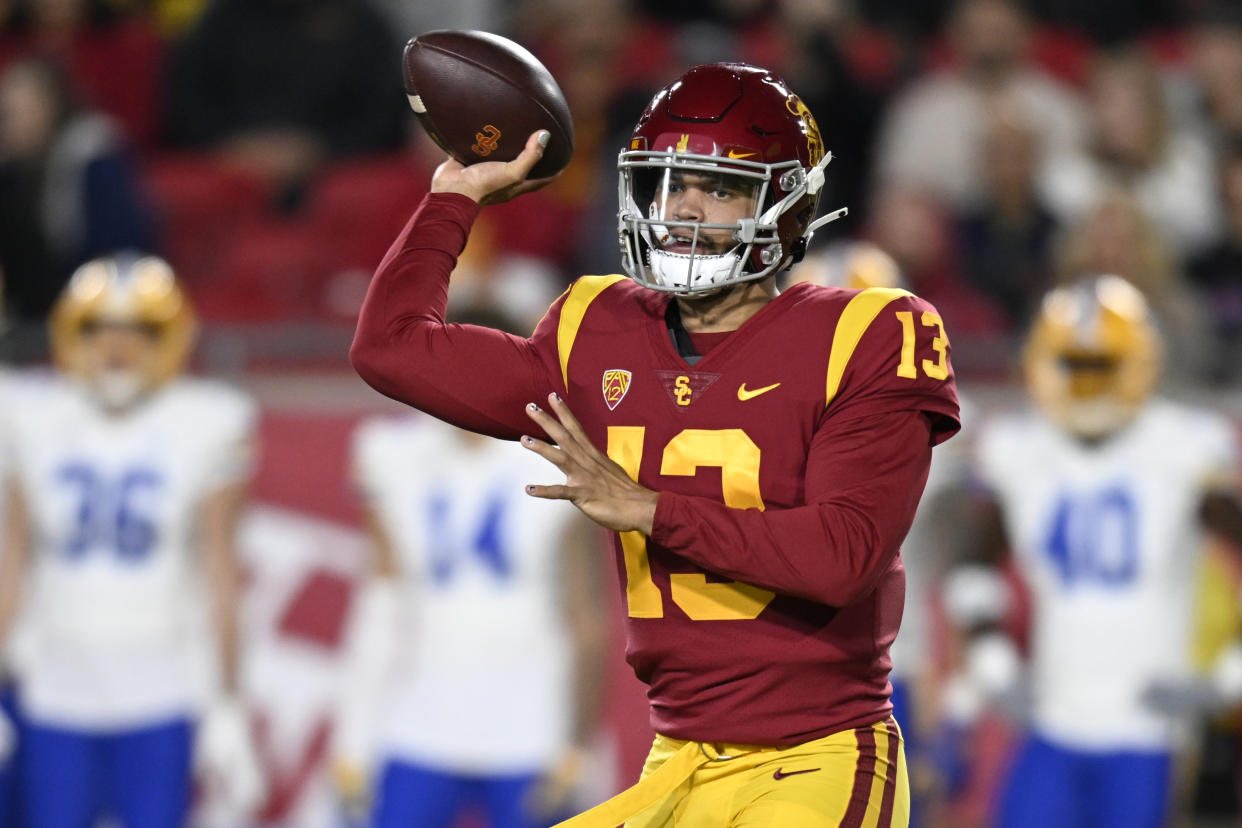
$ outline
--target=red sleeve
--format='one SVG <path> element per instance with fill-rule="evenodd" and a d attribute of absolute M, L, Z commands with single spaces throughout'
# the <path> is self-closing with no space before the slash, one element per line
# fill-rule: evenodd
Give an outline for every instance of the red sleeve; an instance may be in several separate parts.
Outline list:
<path fill-rule="evenodd" d="M 358 374 L 377 391 L 462 428 L 511 440 L 537 429 L 524 413 L 526 403 L 542 402 L 553 389 L 565 394 L 556 370 L 555 333 L 559 307 L 555 305 L 529 340 L 485 327 L 445 323 L 449 279 L 479 208 L 469 197 L 453 194 L 430 194 L 423 200 L 382 261 L 368 289 L 349 355 Z"/>
<path fill-rule="evenodd" d="M 712 499 L 661 492 L 651 539 L 711 572 L 784 594 L 811 599 L 832 606 L 847 606 L 867 596 L 892 563 L 909 528 L 926 481 L 931 457 L 932 426 L 928 413 L 905 409 L 821 426 L 812 443 L 806 473 L 806 506 L 780 510 L 735 509 Z"/>
<path fill-rule="evenodd" d="M 844 422 L 901 410 L 926 412 L 931 420 L 931 441 L 935 446 L 960 430 L 959 406 L 951 357 L 952 348 L 936 309 L 924 299 L 905 293 L 882 306 L 877 314 L 869 321 L 845 364 L 835 396 L 828 401 L 824 414 L 825 421 Z"/>

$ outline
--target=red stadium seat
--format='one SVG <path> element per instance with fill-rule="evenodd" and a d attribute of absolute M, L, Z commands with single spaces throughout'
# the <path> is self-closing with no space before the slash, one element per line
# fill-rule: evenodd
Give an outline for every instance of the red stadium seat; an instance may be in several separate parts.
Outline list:
<path fill-rule="evenodd" d="M 306 219 L 317 233 L 321 233 L 332 241 L 325 252 L 331 266 L 338 268 L 362 268 L 373 271 L 428 189 L 431 172 L 418 166 L 405 156 L 386 156 L 338 163 L 324 173 L 312 191 Z"/>
<path fill-rule="evenodd" d="M 214 260 L 214 271 L 206 278 L 190 284 L 190 289 L 203 316 L 207 321 L 241 322 L 296 321 L 317 315 L 325 270 L 318 239 L 306 224 L 267 218 L 239 225 Z"/>
<path fill-rule="evenodd" d="M 269 192 L 261 180 L 208 156 L 186 154 L 159 156 L 146 165 L 146 182 L 160 221 L 166 256 L 192 288 L 198 283 L 211 284 L 218 270 L 220 256 L 241 226 L 261 220 L 267 211 Z"/>
<path fill-rule="evenodd" d="M 352 319 L 356 313 L 369 278 L 427 190 L 432 172 L 419 166 L 407 156 L 385 156 L 337 163 L 323 174 L 311 193 L 305 219 L 311 232 L 320 240 L 324 280 L 317 310 L 324 319 L 335 320 Z"/>

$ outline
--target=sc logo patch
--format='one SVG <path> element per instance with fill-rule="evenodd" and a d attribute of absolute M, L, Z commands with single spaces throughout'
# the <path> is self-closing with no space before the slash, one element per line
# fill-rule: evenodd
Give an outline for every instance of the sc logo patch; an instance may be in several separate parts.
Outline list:
<path fill-rule="evenodd" d="M 476 133 L 476 142 L 471 146 L 472 151 L 481 157 L 486 157 L 496 150 L 502 134 L 500 130 L 491 124 L 484 126 L 481 132 Z"/>

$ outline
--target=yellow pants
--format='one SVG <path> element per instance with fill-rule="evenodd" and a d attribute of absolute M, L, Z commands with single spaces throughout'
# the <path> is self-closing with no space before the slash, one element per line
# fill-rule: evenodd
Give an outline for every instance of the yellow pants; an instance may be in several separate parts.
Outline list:
<path fill-rule="evenodd" d="M 903 745 L 896 722 L 890 718 L 870 726 L 842 732 L 791 747 L 783 748 L 688 742 L 657 735 L 638 784 L 592 810 L 561 824 L 565 828 L 613 828 L 624 819 L 626 828 L 770 828 L 793 826 L 800 828 L 885 828 L 909 825 L 909 789 Z"/>

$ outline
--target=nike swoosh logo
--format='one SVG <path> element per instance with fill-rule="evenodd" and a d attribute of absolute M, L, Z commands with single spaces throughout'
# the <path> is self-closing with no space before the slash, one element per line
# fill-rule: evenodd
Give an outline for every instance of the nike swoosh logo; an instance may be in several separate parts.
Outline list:
<path fill-rule="evenodd" d="M 739 401 L 746 401 L 779 387 L 781 383 L 778 382 L 761 388 L 751 390 L 747 389 L 745 383 L 740 384 L 737 393 L 737 397 Z"/>
<path fill-rule="evenodd" d="M 779 768 L 773 773 L 773 778 L 776 780 L 780 780 L 790 776 L 809 773 L 819 771 L 821 768 L 816 768 L 785 772 Z"/>
<path fill-rule="evenodd" d="M 732 149 L 727 152 L 727 157 L 735 159 L 748 158 L 757 154 L 754 152 L 738 152 Z"/>

